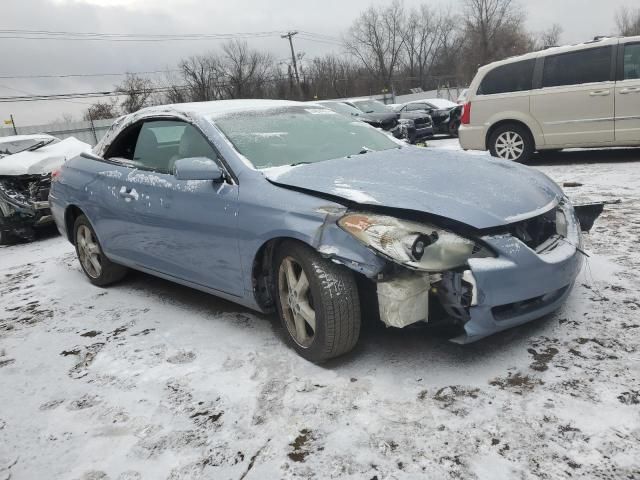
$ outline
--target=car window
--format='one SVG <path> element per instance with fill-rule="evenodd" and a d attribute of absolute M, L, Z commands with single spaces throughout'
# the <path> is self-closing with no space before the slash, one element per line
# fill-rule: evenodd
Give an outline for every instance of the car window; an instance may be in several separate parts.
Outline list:
<path fill-rule="evenodd" d="M 356 121 L 324 108 L 308 106 L 297 106 L 255 111 L 250 111 L 212 117 L 212 121 L 230 141 L 238 152 L 245 156 L 258 169 L 302 163 L 311 163 L 363 153 L 399 148 L 397 144 L 386 135 L 362 122 Z"/>
<path fill-rule="evenodd" d="M 205 157 L 215 160 L 217 156 L 214 150 L 200 132 L 193 126 L 185 122 L 169 120 L 147 121 L 124 132 L 120 136 L 112 145 L 106 158 L 118 158 L 127 160 L 133 167 L 165 173 L 172 173 L 176 161 L 182 158 L 197 157 Z"/>
<path fill-rule="evenodd" d="M 533 73 L 535 65 L 535 59 L 530 59 L 511 63 L 497 67 L 487 73 L 481 83 L 477 92 L 478 95 L 486 95 L 515 92 L 531 90 L 533 81 Z"/>
<path fill-rule="evenodd" d="M 23 139 L 13 139 L 9 138 L 0 140 L 0 156 L 6 156 L 15 154 L 24 151 L 37 148 L 59 142 L 58 138 L 47 136 L 37 137 Z"/>
<path fill-rule="evenodd" d="M 634 44 L 626 44 L 624 48 L 624 73 L 623 78 L 624 80 L 635 79 L 640 79 L 640 43 L 636 43 Z"/>
<path fill-rule="evenodd" d="M 542 87 L 548 87 L 583 84 L 587 83 L 602 82 L 610 80 L 611 74 L 611 64 L 612 48 L 609 46 L 566 53 L 545 57 L 544 64 Z"/>
<path fill-rule="evenodd" d="M 410 105 L 409 103 L 407 110 L 409 111 L 413 111 L 426 110 L 430 108 L 427 105 L 423 104 L 417 104 L 411 103 Z"/>

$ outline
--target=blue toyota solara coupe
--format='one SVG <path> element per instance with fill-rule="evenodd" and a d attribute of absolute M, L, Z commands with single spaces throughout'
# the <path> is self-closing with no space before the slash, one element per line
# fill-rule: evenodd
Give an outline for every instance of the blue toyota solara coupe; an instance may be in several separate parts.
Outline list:
<path fill-rule="evenodd" d="M 264 313 L 277 310 L 292 346 L 305 358 L 318 362 L 349 352 L 359 339 L 362 306 L 388 326 L 400 328 L 419 322 L 447 322 L 460 329 L 453 341 L 469 342 L 546 315 L 560 307 L 569 295 L 581 265 L 581 232 L 574 209 L 559 187 L 541 172 L 508 161 L 402 145 L 382 132 L 312 103 L 260 100 L 233 100 L 152 107 L 118 119 L 94 150 L 68 161 L 54 176 L 50 196 L 51 209 L 60 231 L 75 245 L 80 264 L 90 282 L 101 287 L 121 279 L 129 268 L 146 272 L 228 299 Z"/>

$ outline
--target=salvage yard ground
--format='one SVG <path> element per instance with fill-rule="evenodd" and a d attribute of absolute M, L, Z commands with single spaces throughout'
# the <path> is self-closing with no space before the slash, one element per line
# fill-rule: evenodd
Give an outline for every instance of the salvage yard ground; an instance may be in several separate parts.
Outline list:
<path fill-rule="evenodd" d="M 640 172 L 640 150 L 569 151 L 536 158 L 533 164 L 559 182 L 574 201 L 621 199 L 622 203 L 608 206 L 584 244 L 591 256 L 567 304 L 553 316 L 465 347 L 449 343 L 442 333 L 425 328 L 402 330 L 374 330 L 364 334 L 354 354 L 320 367 L 306 362 L 285 346 L 275 317 L 265 317 L 216 298 L 142 274 L 134 274 L 107 290 L 91 286 L 82 274 L 71 244 L 52 233 L 35 242 L 0 249 L 0 479 L 210 479 L 345 478 L 361 479 L 446 478 L 512 479 L 541 478 L 640 479 Z M 457 140 L 430 141 L 430 147 L 457 149 Z"/>

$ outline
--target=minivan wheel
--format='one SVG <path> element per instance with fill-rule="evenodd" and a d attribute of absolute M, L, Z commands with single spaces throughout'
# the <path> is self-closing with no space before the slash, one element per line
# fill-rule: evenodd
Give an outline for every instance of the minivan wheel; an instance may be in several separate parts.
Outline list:
<path fill-rule="evenodd" d="M 531 157 L 535 148 L 533 140 L 526 128 L 516 124 L 506 124 L 499 127 L 491 134 L 489 142 L 489 149 L 492 156 L 511 161 L 526 163 Z"/>
<path fill-rule="evenodd" d="M 81 215 L 75 220 L 74 227 L 74 243 L 77 255 L 81 265 L 82 269 L 92 284 L 99 286 L 105 286 L 120 280 L 127 274 L 127 268 L 116 264 L 110 261 L 103 253 L 94 230 L 85 215 Z"/>
<path fill-rule="evenodd" d="M 344 354 L 353 349 L 359 337 L 361 322 L 360 306 L 357 286 L 353 273 L 345 267 L 326 260 L 310 247 L 294 241 L 287 241 L 282 244 L 274 260 L 275 297 L 278 313 L 290 343 L 301 356 L 310 361 L 319 363 Z"/>

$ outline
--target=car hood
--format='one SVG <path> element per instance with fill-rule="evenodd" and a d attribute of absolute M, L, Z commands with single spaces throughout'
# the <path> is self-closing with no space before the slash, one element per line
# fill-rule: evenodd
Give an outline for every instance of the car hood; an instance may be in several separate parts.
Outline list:
<path fill-rule="evenodd" d="M 91 146 L 72 137 L 49 145 L 45 146 L 33 151 L 25 151 L 3 157 L 0 160 L 0 175 L 8 176 L 27 175 L 36 175 L 49 173 L 60 166 L 67 160 L 76 156 L 85 151 L 91 150 Z"/>
<path fill-rule="evenodd" d="M 515 163 L 472 154 L 414 147 L 396 149 L 289 167 L 280 167 L 263 171 L 269 180 L 277 185 L 328 195 L 365 206 L 386 207 L 422 212 L 447 218 L 478 229 L 499 227 L 544 213 L 555 206 L 563 196 L 562 190 L 549 178 L 537 170 Z"/>

